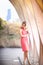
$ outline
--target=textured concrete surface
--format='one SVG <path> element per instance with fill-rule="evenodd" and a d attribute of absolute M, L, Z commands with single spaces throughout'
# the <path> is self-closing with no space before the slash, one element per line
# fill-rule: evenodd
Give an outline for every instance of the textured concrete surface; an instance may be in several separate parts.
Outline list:
<path fill-rule="evenodd" d="M 0 48 L 0 65 L 22 65 L 23 61 L 23 53 L 21 48 Z M 29 52 L 29 58 L 31 65 L 39 65 L 38 60 L 38 58 L 35 58 L 34 60 L 34 56 L 33 58 Z M 26 64 L 28 65 L 28 63 Z"/>

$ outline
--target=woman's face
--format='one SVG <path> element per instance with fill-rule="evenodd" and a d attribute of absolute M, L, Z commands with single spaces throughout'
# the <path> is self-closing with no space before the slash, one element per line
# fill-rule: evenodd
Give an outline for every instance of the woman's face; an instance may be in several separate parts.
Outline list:
<path fill-rule="evenodd" d="M 24 24 L 22 24 L 22 27 L 25 28 L 27 26 Z"/>

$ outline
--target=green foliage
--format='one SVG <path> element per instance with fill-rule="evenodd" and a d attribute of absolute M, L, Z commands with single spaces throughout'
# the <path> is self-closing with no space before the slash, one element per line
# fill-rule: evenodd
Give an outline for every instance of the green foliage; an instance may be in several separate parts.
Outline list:
<path fill-rule="evenodd" d="M 2 24 L 2 19 L 0 17 L 0 30 L 4 29 L 3 28 L 1 24 Z"/>
<path fill-rule="evenodd" d="M 0 30 L 4 29 L 4 27 L 2 26 L 6 25 L 6 21 L 4 21 L 1 17 L 0 20 Z"/>

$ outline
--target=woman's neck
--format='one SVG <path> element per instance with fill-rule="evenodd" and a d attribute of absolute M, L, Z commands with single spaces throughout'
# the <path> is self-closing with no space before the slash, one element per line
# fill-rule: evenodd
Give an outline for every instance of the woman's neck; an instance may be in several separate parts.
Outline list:
<path fill-rule="evenodd" d="M 22 27 L 20 28 L 26 30 L 26 27 Z"/>

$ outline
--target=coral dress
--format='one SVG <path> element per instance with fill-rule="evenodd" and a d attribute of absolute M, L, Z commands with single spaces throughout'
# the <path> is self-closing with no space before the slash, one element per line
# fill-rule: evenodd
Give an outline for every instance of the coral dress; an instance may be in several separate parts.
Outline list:
<path fill-rule="evenodd" d="M 29 45 L 28 38 L 29 40 L 28 36 L 24 37 L 21 36 L 21 42 L 22 50 L 25 51 L 29 51 Z M 24 29 L 22 27 L 22 33 L 21 31 L 22 35 L 25 35 L 29 33 Z"/>

